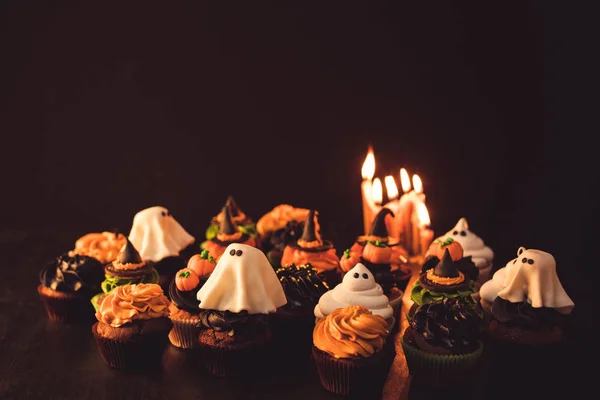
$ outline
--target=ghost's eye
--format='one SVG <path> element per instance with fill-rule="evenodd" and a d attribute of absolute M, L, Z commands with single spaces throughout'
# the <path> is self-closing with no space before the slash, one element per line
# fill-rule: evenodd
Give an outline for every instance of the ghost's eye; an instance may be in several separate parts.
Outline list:
<path fill-rule="evenodd" d="M 523 262 L 521 263 L 527 263 L 528 261 L 528 259 L 527 258 L 523 258 L 521 261 Z"/>
<path fill-rule="evenodd" d="M 234 256 L 236 254 L 236 250 L 234 249 L 233 249 L 228 253 L 232 256 Z"/>
<path fill-rule="evenodd" d="M 359 274 L 358 273 L 354 273 L 354 275 L 353 275 L 355 279 L 358 279 L 359 278 Z"/>
<path fill-rule="evenodd" d="M 237 256 L 241 256 L 243 252 L 241 251 L 243 250 L 237 250 L 236 253 Z"/>
<path fill-rule="evenodd" d="M 458 231 L 454 230 L 456 231 L 453 231 L 453 235 L 458 235 Z"/>
<path fill-rule="evenodd" d="M 369 277 L 367 273 L 363 273 L 362 275 L 364 279 L 368 279 Z"/>
<path fill-rule="evenodd" d="M 534 260 L 533 259 L 529 259 L 527 260 L 528 264 L 533 264 L 534 262 Z"/>
<path fill-rule="evenodd" d="M 161 214 L 164 218 L 167 214 L 165 211 L 162 211 Z"/>
<path fill-rule="evenodd" d="M 468 235 L 467 234 L 466 231 L 462 231 L 461 230 L 460 235 L 464 237 Z"/>

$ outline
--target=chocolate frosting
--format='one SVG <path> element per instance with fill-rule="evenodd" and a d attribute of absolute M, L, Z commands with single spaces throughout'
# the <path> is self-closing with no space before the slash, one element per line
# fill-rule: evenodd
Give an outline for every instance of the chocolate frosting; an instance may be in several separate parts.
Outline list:
<path fill-rule="evenodd" d="M 127 237 L 126 244 L 120 252 L 117 259 L 120 263 L 125 264 L 138 264 L 144 262 L 139 252 L 135 248 Z"/>
<path fill-rule="evenodd" d="M 287 304 L 283 308 L 292 309 L 306 309 L 312 312 L 322 294 L 329 290 L 328 286 L 319 276 L 314 268 L 309 264 L 297 266 L 293 265 L 280 268 L 276 271 L 277 276 L 282 286 L 287 299 Z"/>
<path fill-rule="evenodd" d="M 498 296 L 492 304 L 492 312 L 494 319 L 500 322 L 532 329 L 556 325 L 562 325 L 565 321 L 565 316 L 557 311 L 553 308 L 545 307 L 535 308 L 526 302 L 520 302 L 512 303 Z"/>
<path fill-rule="evenodd" d="M 479 270 L 475 264 L 472 260 L 472 256 L 465 256 L 459 260 L 454 262 L 454 264 L 458 270 L 471 280 L 476 281 L 479 275 Z M 440 261 L 439 257 L 433 256 L 428 256 L 423 264 L 421 272 L 424 273 L 428 270 L 435 267 Z"/>
<path fill-rule="evenodd" d="M 483 332 L 482 320 L 475 311 L 471 309 L 458 299 L 446 299 L 421 305 L 416 311 L 410 323 L 416 334 L 421 335 L 428 345 L 442 347 L 449 350 L 453 353 L 460 354 L 472 351 L 478 346 L 478 342 Z"/>
<path fill-rule="evenodd" d="M 230 336 L 259 326 L 263 328 L 267 326 L 267 314 L 250 314 L 246 311 L 235 313 L 228 311 L 206 310 L 201 309 L 199 314 L 201 326 L 221 332 L 228 332 Z"/>
<path fill-rule="evenodd" d="M 198 314 L 200 311 L 199 306 L 200 302 L 197 300 L 196 296 L 197 292 L 202 286 L 206 282 L 207 277 L 200 277 L 200 281 L 198 285 L 193 290 L 189 291 L 181 291 L 177 288 L 176 284 L 175 279 L 172 279 L 169 285 L 169 296 L 171 300 L 178 308 L 186 311 L 192 314 Z"/>
<path fill-rule="evenodd" d="M 222 210 L 223 216 L 220 223 L 219 229 L 219 233 L 230 235 L 237 233 L 238 229 L 232 218 L 232 215 L 230 207 L 228 203 L 226 203 Z"/>
<path fill-rule="evenodd" d="M 86 256 L 78 255 L 70 256 L 65 253 L 46 265 L 41 271 L 39 275 L 41 284 L 53 290 L 72 293 L 82 293 L 91 294 L 97 292 L 101 283 L 104 278 L 104 269 L 102 264 L 94 258 Z"/>
<path fill-rule="evenodd" d="M 383 207 L 377 214 L 374 219 L 370 228 L 369 236 L 376 236 L 382 239 L 379 241 L 387 242 L 389 234 L 388 233 L 387 227 L 385 223 L 385 219 L 388 214 L 394 217 L 394 214 L 389 208 Z"/>
<path fill-rule="evenodd" d="M 317 214 L 316 210 L 310 210 L 305 223 L 303 233 L 301 239 L 307 242 L 315 241 L 320 239 L 316 230 L 315 219 Z"/>

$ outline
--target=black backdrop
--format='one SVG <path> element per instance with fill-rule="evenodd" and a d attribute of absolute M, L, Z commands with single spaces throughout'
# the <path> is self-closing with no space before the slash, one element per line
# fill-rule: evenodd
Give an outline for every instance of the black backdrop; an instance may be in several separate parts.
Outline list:
<path fill-rule="evenodd" d="M 247 213 L 257 218 L 276 204 L 287 203 L 320 210 L 324 235 L 334 239 L 342 250 L 361 229 L 360 168 L 369 143 L 375 148 L 379 177 L 403 167 L 422 176 L 435 232 L 441 235 L 461 216 L 468 217 L 471 227 L 496 251 L 498 264 L 505 264 L 520 245 L 547 250 L 557 257 L 560 278 L 576 300 L 586 298 L 588 280 L 583 279 L 585 234 L 591 214 L 583 152 L 588 146 L 575 135 L 583 131 L 576 106 L 584 81 L 581 74 L 590 54 L 583 41 L 589 30 L 583 10 L 569 10 L 550 2 L 485 5 L 455 2 L 375 4 L 280 2 L 270 5 L 192 2 L 84 5 L 67 1 L 61 8 L 42 2 L 4 1 L 1 19 L 0 131 L 2 135 L 2 226 L 23 231 L 40 227 L 84 233 L 117 227 L 127 231 L 136 211 L 152 205 L 165 205 L 189 231 L 199 236 L 230 193 Z"/>

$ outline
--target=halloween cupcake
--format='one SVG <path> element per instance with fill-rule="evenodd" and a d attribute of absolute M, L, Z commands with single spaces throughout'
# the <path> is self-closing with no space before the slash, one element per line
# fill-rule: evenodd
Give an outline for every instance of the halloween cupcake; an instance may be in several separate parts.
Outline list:
<path fill-rule="evenodd" d="M 275 341 L 279 348 L 286 349 L 280 353 L 286 358 L 290 357 L 290 343 L 295 343 L 291 348 L 294 353 L 293 358 L 308 356 L 312 345 L 310 338 L 315 323 L 314 308 L 318 303 L 321 296 L 329 290 L 328 285 L 320 277 L 315 269 L 310 264 L 297 266 L 293 265 L 277 269 L 276 273 L 287 299 L 287 304 L 277 309 L 276 313 L 269 317 Z"/>
<path fill-rule="evenodd" d="M 200 318 L 203 328 L 199 336 L 199 348 L 204 365 L 209 373 L 218 377 L 246 376 L 256 370 L 256 360 L 267 357 L 269 344 L 273 342 L 268 323 L 267 316 L 286 304 L 287 300 L 276 274 L 262 251 L 249 245 L 233 243 L 228 246 L 208 279 L 197 293 L 197 298 L 200 303 Z"/>
<path fill-rule="evenodd" d="M 195 348 L 198 344 L 198 338 L 200 331 L 199 302 L 196 296 L 198 291 L 206 281 L 214 269 L 216 263 L 212 257 L 208 255 L 208 251 L 204 250 L 201 254 L 194 255 L 190 259 L 186 268 L 178 271 L 172 280 L 169 287 L 169 296 L 171 300 L 170 309 L 170 317 L 173 327 L 169 334 L 170 341 L 174 346 L 182 348 Z"/>
<path fill-rule="evenodd" d="M 301 237 L 306 219 L 310 210 L 303 208 L 297 208 L 287 204 L 280 204 L 264 215 L 259 220 L 256 225 L 257 230 L 260 242 L 260 247 L 267 256 L 272 265 L 276 269 L 281 266 L 281 259 L 285 246 L 291 243 L 295 243 Z"/>
<path fill-rule="evenodd" d="M 340 396 L 370 399 L 381 398 L 382 390 L 395 355 L 394 345 L 388 328 L 388 324 L 381 316 L 372 314 L 366 307 L 359 305 L 343 308 L 338 308 L 316 323 L 313 333 L 313 356 L 322 386 L 330 392 Z"/>
<path fill-rule="evenodd" d="M 483 324 L 482 320 L 475 311 L 457 298 L 444 298 L 443 300 L 430 302 L 418 307 L 409 322 L 409 327 L 404 331 L 401 342 L 407 362 L 410 373 L 415 383 L 440 386 L 462 385 L 475 379 L 474 374 L 479 366 L 483 349 L 483 344 L 481 340 L 483 333 Z"/>
<path fill-rule="evenodd" d="M 100 233 L 90 233 L 83 236 L 78 239 L 75 244 L 75 248 L 69 252 L 69 256 L 78 255 L 87 256 L 95 258 L 101 263 L 105 265 L 114 261 L 117 257 L 121 249 L 125 244 L 126 238 L 122 233 L 105 231 Z"/>
<path fill-rule="evenodd" d="M 314 309 L 314 316 L 318 319 L 324 318 L 339 308 L 344 308 L 351 305 L 360 305 L 365 307 L 372 313 L 383 318 L 388 324 L 389 331 L 392 331 L 395 325 L 396 319 L 396 315 L 388 299 L 385 295 L 381 287 L 375 280 L 373 275 L 370 270 L 363 265 L 359 263 L 345 275 L 341 283 L 331 290 L 322 295 Z"/>
<path fill-rule="evenodd" d="M 218 233 L 211 239 L 203 243 L 204 250 L 208 250 L 217 262 L 230 244 L 237 243 L 244 244 L 256 247 L 257 243 L 256 239 L 248 234 L 242 232 L 234 221 L 230 210 L 230 206 L 227 203 L 223 208 L 221 213 L 223 216 L 220 221 Z"/>
<path fill-rule="evenodd" d="M 411 299 L 414 303 L 409 312 L 409 318 L 417 307 L 435 301 L 440 301 L 446 298 L 456 298 L 463 302 L 469 307 L 474 309 L 477 308 L 477 303 L 472 296 L 476 291 L 475 287 L 475 283 L 459 270 L 457 265 L 453 260 L 447 247 L 440 261 L 432 268 L 421 274 L 419 280 L 415 282 L 411 292 Z"/>
<path fill-rule="evenodd" d="M 477 281 L 479 274 L 479 269 L 475 266 L 471 256 L 465 256 L 461 243 L 450 237 L 445 238 L 439 238 L 434 240 L 427 251 L 427 255 L 423 264 L 421 273 L 424 273 L 428 270 L 435 267 L 439 263 L 445 252 L 447 249 L 458 270 L 462 273 L 469 279 L 473 281 Z"/>
<path fill-rule="evenodd" d="M 382 208 L 373 221 L 368 235 L 359 237 L 352 247 L 344 252 L 340 259 L 340 267 L 344 273 L 352 269 L 357 263 L 361 263 L 367 267 L 375 277 L 375 281 L 379 284 L 390 301 L 397 315 L 401 307 L 401 298 L 411 276 L 410 270 L 405 267 L 407 259 L 407 252 L 397 243 L 393 243 L 389 238 L 385 220 L 388 215 L 395 216 L 389 208 Z"/>
<path fill-rule="evenodd" d="M 107 294 L 119 286 L 131 284 L 144 283 L 159 283 L 159 276 L 154 266 L 153 262 L 143 260 L 140 254 L 129 239 L 126 239 L 126 243 L 121 250 L 116 260 L 104 267 L 105 280 L 100 285 L 102 292 L 94 296 L 91 301 L 95 309 L 98 310 L 100 304 Z"/>
<path fill-rule="evenodd" d="M 336 250 L 331 242 L 321 238 L 317 210 L 311 210 L 305 223 L 301 238 L 285 247 L 281 260 L 281 266 L 310 264 L 323 278 L 330 286 L 337 284 L 341 281 L 341 272 L 339 268 L 339 259 L 336 253 Z"/>
<path fill-rule="evenodd" d="M 237 229 L 243 233 L 256 238 L 258 234 L 256 228 L 256 226 L 250 217 L 243 212 L 238 206 L 233 197 L 234 196 L 229 196 L 226 201 L 225 205 L 229 208 L 231 215 L 231 219 L 237 227 Z M 221 223 L 225 216 L 224 207 L 211 221 L 205 235 L 207 240 L 215 238 L 219 232 Z"/>
<path fill-rule="evenodd" d="M 45 266 L 40 272 L 40 284 L 38 288 L 39 295 L 51 320 L 59 322 L 73 322 L 86 319 L 92 316 L 94 311 L 90 303 L 91 297 L 99 290 L 103 277 L 103 265 L 96 259 L 88 256 L 63 254 Z"/>
<path fill-rule="evenodd" d="M 493 265 L 494 254 L 491 248 L 485 245 L 484 241 L 478 236 L 470 230 L 466 218 L 462 217 L 457 223 L 456 226 L 438 239 L 442 242 L 448 238 L 452 238 L 456 242 L 461 244 L 463 251 L 463 257 L 470 257 L 475 266 L 479 272 L 476 281 L 479 286 L 489 279 Z"/>
<path fill-rule="evenodd" d="M 165 292 L 168 292 L 169 282 L 177 271 L 185 267 L 190 256 L 197 252 L 195 246 L 191 245 L 196 241 L 174 218 L 168 209 L 159 206 L 155 206 L 140 211 L 134 217 L 132 227 L 128 238 L 139 252 L 143 260 L 153 262 L 160 278 L 159 283 Z"/>
<path fill-rule="evenodd" d="M 118 287 L 107 296 L 96 313 L 97 322 L 92 326 L 92 331 L 102 358 L 111 368 L 122 369 L 155 365 L 159 363 L 165 346 L 168 340 L 167 335 L 172 326 L 169 317 L 169 301 L 158 284 L 132 284 Z"/>

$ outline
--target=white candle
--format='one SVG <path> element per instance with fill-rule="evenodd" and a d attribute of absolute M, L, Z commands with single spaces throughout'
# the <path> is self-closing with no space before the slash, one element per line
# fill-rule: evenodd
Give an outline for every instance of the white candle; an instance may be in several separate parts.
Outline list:
<path fill-rule="evenodd" d="M 362 207 L 363 213 L 363 220 L 365 235 L 367 235 L 374 217 L 373 210 L 375 205 L 372 196 L 372 181 L 375 171 L 375 160 L 372 148 L 370 147 L 362 167 L 361 172 L 363 180 L 361 184 Z"/>
<path fill-rule="evenodd" d="M 419 221 L 419 250 L 418 255 L 424 257 L 424 256 L 433 240 L 434 232 L 428 228 L 430 224 L 430 219 L 428 211 L 426 205 L 422 202 L 417 205 L 417 214 Z"/>

